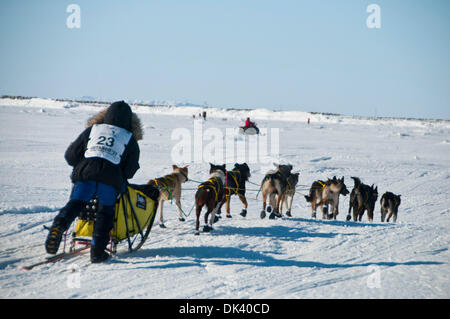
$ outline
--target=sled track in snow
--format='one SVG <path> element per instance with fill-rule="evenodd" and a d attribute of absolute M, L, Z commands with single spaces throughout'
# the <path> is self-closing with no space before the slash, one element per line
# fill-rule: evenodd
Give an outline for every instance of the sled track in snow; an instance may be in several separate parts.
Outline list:
<path fill-rule="evenodd" d="M 26 206 L 24 207 L 15 207 L 3 209 L 0 209 L 0 217 L 1 215 L 10 214 L 19 214 L 21 215 L 26 214 L 47 213 L 52 213 L 57 211 L 61 209 L 58 206 L 58 208 L 54 206 Z"/>

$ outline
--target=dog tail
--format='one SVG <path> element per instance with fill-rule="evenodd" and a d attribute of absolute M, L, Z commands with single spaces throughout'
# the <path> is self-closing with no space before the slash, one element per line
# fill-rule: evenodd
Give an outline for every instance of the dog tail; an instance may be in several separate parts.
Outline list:
<path fill-rule="evenodd" d="M 361 180 L 357 177 L 351 177 L 354 181 L 355 185 L 353 186 L 356 188 L 360 186 L 361 184 Z"/>

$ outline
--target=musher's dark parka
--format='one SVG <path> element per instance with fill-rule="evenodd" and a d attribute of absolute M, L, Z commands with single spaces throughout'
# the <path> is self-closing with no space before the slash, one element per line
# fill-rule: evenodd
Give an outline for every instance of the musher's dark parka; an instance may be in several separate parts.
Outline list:
<path fill-rule="evenodd" d="M 74 167 L 71 177 L 73 182 L 84 181 L 97 181 L 115 187 L 118 192 L 121 191 L 124 183 L 127 179 L 131 179 L 139 168 L 139 160 L 140 150 L 137 141 L 142 139 L 142 127 L 139 119 L 131 110 L 128 104 L 122 101 L 114 103 L 108 108 L 92 117 L 88 122 L 88 126 L 81 134 L 68 148 L 65 153 L 65 158 L 69 165 Z M 109 161 L 99 157 L 89 158 L 84 157 L 93 124 L 108 124 L 123 128 L 133 133 L 133 134 L 121 158 L 119 165 L 115 165 Z"/>

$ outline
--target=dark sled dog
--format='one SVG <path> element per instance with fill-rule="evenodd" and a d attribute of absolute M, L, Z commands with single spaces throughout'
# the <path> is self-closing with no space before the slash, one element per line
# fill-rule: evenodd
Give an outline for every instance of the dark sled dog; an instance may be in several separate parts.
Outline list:
<path fill-rule="evenodd" d="M 224 200 L 226 205 L 226 217 L 231 218 L 230 207 L 231 196 L 238 195 L 239 198 L 243 205 L 243 208 L 240 214 L 241 216 L 245 217 L 247 213 L 247 209 L 248 205 L 247 200 L 245 195 L 246 189 L 246 183 L 251 175 L 249 167 L 246 163 L 241 164 L 235 163 L 234 169 L 230 171 L 226 171 L 225 188 L 225 196 Z"/>
<path fill-rule="evenodd" d="M 355 177 L 351 177 L 354 181 L 355 185 L 350 195 L 349 212 L 348 210 L 347 221 L 351 220 L 351 211 L 353 208 L 353 221 L 361 220 L 364 213 L 367 209 L 368 219 L 371 223 L 373 220 L 374 207 L 378 197 L 378 189 L 376 186 L 374 189 L 374 185 L 370 186 L 363 184 L 359 178 Z"/>
<path fill-rule="evenodd" d="M 290 173 L 288 177 L 287 178 L 287 185 L 284 193 L 282 194 L 280 202 L 280 212 L 282 215 L 283 207 L 283 203 L 286 207 L 286 214 L 288 217 L 292 217 L 291 213 L 293 198 L 295 194 L 295 188 L 298 182 L 299 178 L 299 173 Z"/>
<path fill-rule="evenodd" d="M 384 222 L 387 213 L 387 222 L 389 222 L 390 218 L 393 217 L 393 219 L 394 223 L 395 223 L 397 219 L 398 209 L 401 202 L 401 195 L 396 195 L 390 192 L 387 192 L 382 195 L 380 202 L 381 206 L 381 221 Z"/>
<path fill-rule="evenodd" d="M 307 202 L 311 203 L 312 214 L 312 218 L 316 218 L 316 211 L 318 205 L 321 208 L 322 212 L 322 219 L 335 219 L 339 213 L 339 195 L 343 195 L 346 196 L 349 192 L 344 182 L 344 177 L 337 179 L 335 175 L 333 179 L 329 179 L 325 182 L 320 180 L 313 182 L 310 189 L 309 194 L 304 196 Z M 328 214 L 328 205 L 331 205 L 331 214 Z"/>
<path fill-rule="evenodd" d="M 206 232 L 213 230 L 212 225 L 216 220 L 216 214 L 221 207 L 225 196 L 225 172 L 226 174 L 225 164 L 220 166 L 216 165 L 210 163 L 210 176 L 208 180 L 199 185 L 195 196 L 196 218 L 196 230 L 195 234 L 199 236 L 199 219 L 203 206 L 207 206 L 207 211 L 204 218 L 205 224 L 203 231 Z M 211 213 L 210 221 L 208 224 L 208 217 Z"/>
<path fill-rule="evenodd" d="M 262 182 L 261 187 L 262 194 L 263 198 L 263 205 L 262 210 L 260 214 L 261 219 L 265 218 L 266 214 L 266 201 L 269 196 L 269 205 L 267 208 L 267 212 L 271 213 L 269 217 L 271 219 L 275 219 L 275 217 L 281 217 L 280 210 L 280 203 L 282 198 L 282 194 L 284 194 L 288 185 L 287 179 L 291 172 L 293 166 L 289 164 L 285 165 L 274 164 L 277 169 L 275 170 L 270 170 L 265 176 Z"/>

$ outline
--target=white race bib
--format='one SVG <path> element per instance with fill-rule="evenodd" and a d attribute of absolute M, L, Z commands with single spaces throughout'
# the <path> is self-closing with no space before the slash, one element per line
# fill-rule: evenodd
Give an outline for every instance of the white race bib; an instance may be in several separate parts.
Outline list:
<path fill-rule="evenodd" d="M 116 165 L 120 163 L 124 151 L 132 135 L 132 133 L 122 128 L 107 124 L 94 124 L 90 133 L 89 140 L 85 154 L 85 158 L 99 157 L 107 160 Z"/>

